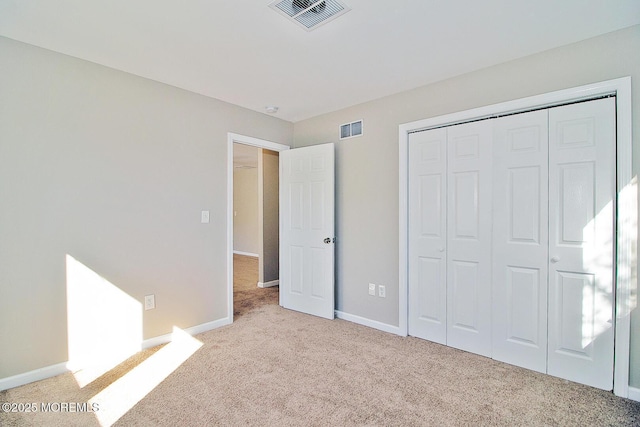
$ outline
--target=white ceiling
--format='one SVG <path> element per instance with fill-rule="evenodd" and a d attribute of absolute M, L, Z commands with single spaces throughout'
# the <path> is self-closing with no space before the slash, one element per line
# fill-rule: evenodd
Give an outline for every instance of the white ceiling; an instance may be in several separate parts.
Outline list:
<path fill-rule="evenodd" d="M 269 0 L 0 0 L 0 35 L 94 62 L 262 112 L 268 104 L 281 107 L 276 116 L 293 122 L 482 68 L 640 23 L 640 0 L 343 0 L 352 10 L 337 19 L 308 33 L 268 7 Z"/>

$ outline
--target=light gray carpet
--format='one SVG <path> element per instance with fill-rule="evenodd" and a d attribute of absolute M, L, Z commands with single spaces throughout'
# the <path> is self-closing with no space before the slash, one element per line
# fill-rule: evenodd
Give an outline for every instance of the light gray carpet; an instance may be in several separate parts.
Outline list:
<path fill-rule="evenodd" d="M 117 422 L 119 426 L 234 425 L 367 425 L 404 426 L 441 425 L 628 426 L 640 424 L 640 403 L 619 398 L 610 393 L 515 367 L 472 354 L 413 338 L 403 338 L 340 320 L 330 321 L 286 310 L 274 305 L 265 305 L 247 313 L 231 325 L 196 336 L 204 345 L 174 372 Z M 85 401 L 149 356 L 153 349 L 135 357 L 84 388 L 79 390 L 71 373 L 0 393 L 0 402 Z M 0 414 L 1 425 L 99 425 L 92 414 Z"/>

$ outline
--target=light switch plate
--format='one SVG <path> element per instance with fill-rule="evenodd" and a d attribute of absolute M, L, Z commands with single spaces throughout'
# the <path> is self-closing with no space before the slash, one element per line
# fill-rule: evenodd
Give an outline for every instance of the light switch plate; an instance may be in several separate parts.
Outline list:
<path fill-rule="evenodd" d="M 201 223 L 209 223 L 210 221 L 210 213 L 208 210 L 204 210 L 202 211 L 201 212 Z"/>
<path fill-rule="evenodd" d="M 368 287 L 369 295 L 375 296 L 376 292 L 376 285 L 372 283 L 369 283 L 369 289 Z"/>

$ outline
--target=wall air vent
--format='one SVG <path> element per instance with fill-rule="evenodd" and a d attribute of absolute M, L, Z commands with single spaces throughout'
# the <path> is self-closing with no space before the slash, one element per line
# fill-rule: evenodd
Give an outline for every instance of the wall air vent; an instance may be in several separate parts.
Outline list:
<path fill-rule="evenodd" d="M 359 120 L 354 122 L 341 125 L 340 128 L 340 140 L 359 136 L 363 134 L 363 120 Z"/>
<path fill-rule="evenodd" d="M 337 0 L 276 0 L 269 4 L 270 7 L 298 25 L 307 31 L 310 31 L 342 15 L 350 10 L 346 5 Z"/>

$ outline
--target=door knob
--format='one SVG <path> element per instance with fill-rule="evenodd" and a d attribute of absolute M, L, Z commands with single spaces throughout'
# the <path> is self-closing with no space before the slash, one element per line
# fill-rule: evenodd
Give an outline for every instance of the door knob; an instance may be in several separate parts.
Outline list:
<path fill-rule="evenodd" d="M 445 250 L 446 249 L 442 247 L 437 250 L 440 252 L 444 252 Z"/>
<path fill-rule="evenodd" d="M 330 244 L 332 240 L 332 239 L 328 237 L 324 239 L 324 243 L 326 244 Z"/>
<path fill-rule="evenodd" d="M 550 259 L 551 263 L 556 263 L 560 261 L 560 257 L 556 256 L 555 256 Z"/>

